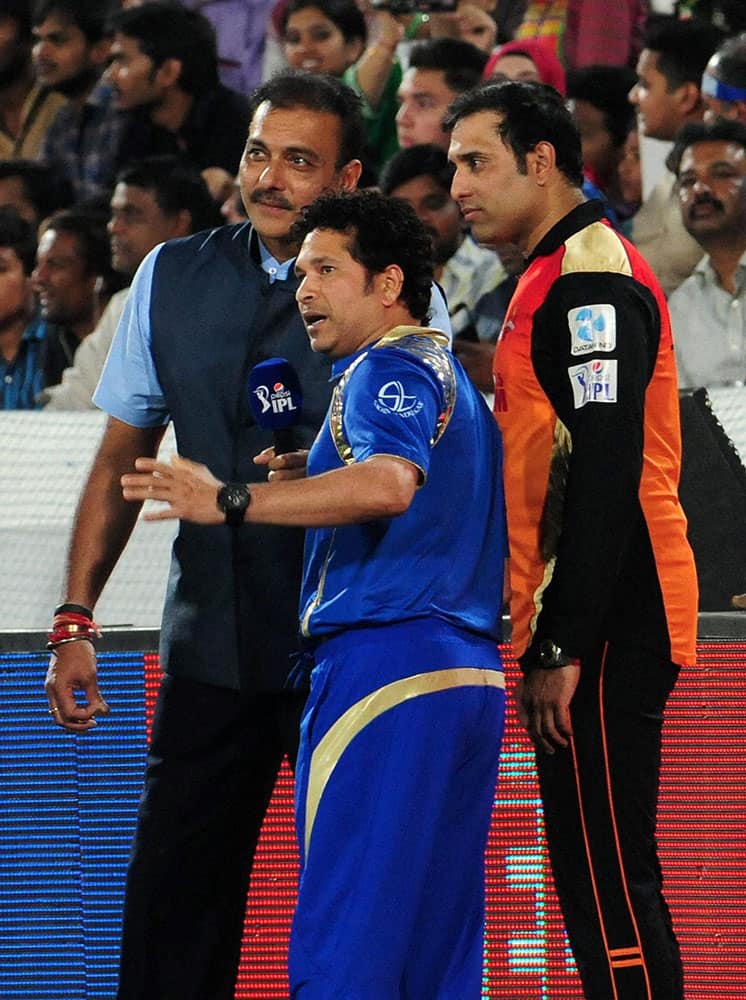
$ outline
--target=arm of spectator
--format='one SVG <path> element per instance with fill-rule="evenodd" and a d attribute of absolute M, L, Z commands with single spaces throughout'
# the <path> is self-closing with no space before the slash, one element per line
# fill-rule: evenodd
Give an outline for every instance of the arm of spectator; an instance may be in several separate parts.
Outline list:
<path fill-rule="evenodd" d="M 497 24 L 491 15 L 474 4 L 466 3 L 459 5 L 455 11 L 430 14 L 430 34 L 432 38 L 449 37 L 460 39 L 487 53 L 491 52 L 496 42 Z"/>
<path fill-rule="evenodd" d="M 370 42 L 353 68 L 358 90 L 371 107 L 375 108 L 383 95 L 395 59 L 396 49 L 404 34 L 404 29 L 394 16 L 384 10 L 373 10 L 369 24 Z"/>

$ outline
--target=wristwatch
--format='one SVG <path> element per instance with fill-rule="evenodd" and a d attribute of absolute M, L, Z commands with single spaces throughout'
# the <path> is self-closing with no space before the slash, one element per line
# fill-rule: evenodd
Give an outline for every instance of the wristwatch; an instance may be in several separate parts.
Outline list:
<path fill-rule="evenodd" d="M 240 527 L 244 522 L 244 515 L 251 501 L 251 495 L 247 485 L 243 483 L 226 483 L 217 490 L 217 505 L 225 514 L 226 524 L 232 527 Z"/>
<path fill-rule="evenodd" d="M 542 669 L 552 670 L 565 666 L 576 661 L 571 657 L 564 653 L 561 648 L 550 639 L 546 639 L 539 642 L 538 653 L 538 666 Z"/>

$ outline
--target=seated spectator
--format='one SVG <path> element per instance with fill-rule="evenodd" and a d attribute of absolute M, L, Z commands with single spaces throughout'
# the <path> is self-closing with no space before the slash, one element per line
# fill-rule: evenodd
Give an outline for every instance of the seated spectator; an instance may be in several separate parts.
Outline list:
<path fill-rule="evenodd" d="M 374 170 L 398 149 L 395 120 L 397 106 L 396 93 L 401 80 L 401 68 L 396 58 L 396 47 L 404 31 L 396 19 L 386 10 L 373 10 L 369 18 L 372 32 L 371 44 L 367 45 L 368 29 L 365 19 L 355 0 L 292 0 L 283 7 L 279 20 L 283 51 L 288 67 L 304 72 L 320 72 L 341 78 L 362 97 L 368 158 Z"/>
<path fill-rule="evenodd" d="M 689 278 L 671 295 L 669 302 L 680 389 L 746 383 L 746 123 L 721 119 L 712 123 L 692 123 L 681 130 L 672 157 L 672 165 L 676 171 L 682 217 L 687 230 L 706 254 Z"/>
<path fill-rule="evenodd" d="M 641 205 L 642 199 L 642 177 L 640 157 L 639 136 L 638 128 L 634 127 L 629 131 L 624 144 L 620 161 L 617 168 L 618 186 L 623 203 L 627 208 L 628 215 L 622 224 L 622 230 L 627 237 L 631 234 L 633 217 Z"/>
<path fill-rule="evenodd" d="M 5 0 L 0 7 L 0 160 L 19 158 L 36 158 L 47 130 L 59 110 L 66 102 L 65 98 L 42 87 L 36 80 L 31 55 L 31 12 L 29 0 Z"/>
<path fill-rule="evenodd" d="M 31 277 L 36 249 L 35 230 L 12 209 L 2 208 L 0 212 L 0 410 L 33 409 L 36 405 L 36 397 L 43 385 L 43 343 L 46 328 L 36 314 Z"/>
<path fill-rule="evenodd" d="M 133 161 L 149 153 L 181 153 L 196 168 L 219 167 L 234 175 L 237 171 L 247 134 L 249 119 L 248 99 L 218 83 L 216 47 L 213 29 L 207 19 L 171 0 L 156 0 L 138 7 L 122 11 L 112 20 L 113 32 L 108 79 L 114 87 L 118 109 L 132 112 L 122 143 L 122 157 Z"/>
<path fill-rule="evenodd" d="M 412 47 L 409 64 L 398 90 L 399 109 L 396 116 L 397 135 L 400 147 L 404 149 L 414 145 L 433 144 L 447 150 L 449 145 L 449 134 L 442 129 L 442 121 L 449 106 L 457 95 L 478 85 L 488 58 L 486 54 L 467 42 L 448 38 L 442 38 L 437 40 L 417 42 Z"/>
<path fill-rule="evenodd" d="M 33 161 L 18 159 L 14 160 L 0 160 L 0 207 L 13 207 L 21 217 L 28 221 L 37 229 L 43 219 L 62 208 L 70 206 L 73 199 L 71 187 L 64 180 L 59 180 L 50 168 Z"/>
<path fill-rule="evenodd" d="M 735 119 L 746 123 L 746 33 L 736 37 L 727 39 L 710 58 L 702 78 L 702 95 L 706 110 L 705 119 L 709 121 L 719 118 Z"/>
<path fill-rule="evenodd" d="M 201 176 L 174 157 L 151 157 L 125 169 L 118 176 L 111 202 L 111 217 L 108 225 L 113 268 L 129 282 L 145 256 L 160 243 L 219 225 L 222 219 Z M 73 364 L 63 372 L 61 383 L 45 390 L 42 399 L 48 410 L 78 410 L 95 409 L 91 399 L 122 312 L 129 289 L 125 287 L 112 296 L 96 327 L 78 347 Z"/>
<path fill-rule="evenodd" d="M 59 110 L 47 132 L 38 159 L 71 184 L 76 201 L 110 190 L 116 170 L 124 119 L 114 108 L 112 87 L 99 79 L 108 58 L 109 44 L 106 29 L 110 8 L 108 2 L 93 3 L 89 0 L 39 0 L 34 9 L 32 54 L 39 83 L 68 99 L 67 105 Z"/>
<path fill-rule="evenodd" d="M 379 184 L 382 193 L 403 199 L 409 203 L 431 236 L 435 279 L 445 291 L 454 337 L 454 348 L 475 385 L 484 392 L 492 392 L 492 359 L 498 335 L 517 280 L 504 266 L 495 250 L 478 246 L 466 232 L 458 205 L 450 196 L 453 168 L 442 148 L 432 145 L 418 145 L 402 150 L 391 159 L 382 172 Z M 512 262 L 519 260 L 522 271 L 522 258 L 514 256 Z"/>
<path fill-rule="evenodd" d="M 38 295 L 41 314 L 47 328 L 44 352 L 44 386 L 56 385 L 60 380 L 63 370 L 71 364 L 80 343 L 94 329 L 109 298 L 123 284 L 112 269 L 106 228 L 107 220 L 105 216 L 78 208 L 73 208 L 56 213 L 48 219 L 38 244 L 36 268 L 33 272 L 34 287 Z"/>
<path fill-rule="evenodd" d="M 668 141 L 673 140 L 679 129 L 688 122 L 701 120 L 704 112 L 700 86 L 706 64 L 721 38 L 720 32 L 709 24 L 695 21 L 666 20 L 651 27 L 646 34 L 644 47 L 637 64 L 637 82 L 630 91 L 629 99 L 637 110 L 640 133 L 650 137 Z M 667 296 L 691 273 L 701 256 L 701 248 L 683 226 L 673 174 L 668 170 L 643 203 L 632 222 L 632 239 L 651 265 Z"/>
<path fill-rule="evenodd" d="M 496 81 L 507 80 L 522 82 L 542 82 L 555 88 L 562 96 L 566 96 L 566 78 L 564 68 L 555 53 L 539 40 L 528 38 L 506 43 L 493 52 L 485 66 L 483 79 Z"/>
<path fill-rule="evenodd" d="M 635 119 L 634 111 L 628 100 L 628 93 L 637 78 L 634 71 L 626 67 L 599 65 L 571 71 L 568 77 L 567 93 L 570 109 L 580 134 L 585 175 L 601 192 L 620 220 L 629 217 L 633 211 L 624 203 L 618 183 L 618 166 L 623 154 L 624 144 Z"/>

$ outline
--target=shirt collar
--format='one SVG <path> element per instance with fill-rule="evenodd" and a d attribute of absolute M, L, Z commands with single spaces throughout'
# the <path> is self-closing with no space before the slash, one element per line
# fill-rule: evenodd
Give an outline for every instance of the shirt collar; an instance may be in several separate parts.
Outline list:
<path fill-rule="evenodd" d="M 268 275 L 271 282 L 278 280 L 287 280 L 291 275 L 295 259 L 294 257 L 281 263 L 270 253 L 257 233 L 257 243 L 259 251 L 260 261 L 260 266 Z"/>
<path fill-rule="evenodd" d="M 444 347 L 449 347 L 448 338 L 440 331 L 429 327 L 407 326 L 398 326 L 393 328 L 377 340 L 366 344 L 350 355 L 333 361 L 332 366 L 331 379 L 334 380 L 344 373 L 356 360 L 376 346 L 386 346 L 404 337 L 411 336 L 418 336 L 429 337 Z"/>
<path fill-rule="evenodd" d="M 594 199 L 582 203 L 568 213 L 553 226 L 539 242 L 527 259 L 529 265 L 537 256 L 547 256 L 553 253 L 558 249 L 573 235 L 592 223 L 602 220 L 604 213 L 604 208 L 602 202 Z"/>

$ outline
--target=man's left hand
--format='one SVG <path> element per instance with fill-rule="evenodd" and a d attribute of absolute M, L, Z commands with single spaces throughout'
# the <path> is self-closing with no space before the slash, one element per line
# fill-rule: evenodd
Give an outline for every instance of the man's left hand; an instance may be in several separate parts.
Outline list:
<path fill-rule="evenodd" d="M 201 524 L 225 524 L 225 513 L 217 506 L 217 492 L 223 483 L 215 478 L 206 466 L 175 455 L 169 464 L 145 457 L 137 458 L 135 465 L 137 472 L 124 475 L 121 480 L 125 500 L 140 502 L 147 500 L 163 501 L 167 506 L 162 509 L 146 513 L 145 520 L 153 521 L 177 518 Z"/>
<path fill-rule="evenodd" d="M 570 705 L 580 677 L 580 665 L 571 664 L 553 669 L 532 669 L 516 685 L 516 696 L 519 719 L 537 748 L 551 755 L 558 749 L 567 748 L 572 737 L 572 726 L 570 714 Z"/>

